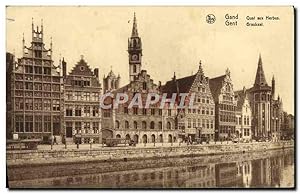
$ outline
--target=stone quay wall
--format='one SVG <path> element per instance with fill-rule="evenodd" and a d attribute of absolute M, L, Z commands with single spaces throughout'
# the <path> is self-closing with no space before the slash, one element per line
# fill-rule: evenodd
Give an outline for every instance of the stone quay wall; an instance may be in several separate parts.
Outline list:
<path fill-rule="evenodd" d="M 13 150 L 7 151 L 6 157 L 8 166 L 23 166 L 43 165 L 59 163 L 61 164 L 66 163 L 74 163 L 98 161 L 115 161 L 122 160 L 120 161 L 135 160 L 149 158 L 159 158 L 182 157 L 188 157 L 208 155 L 213 155 L 235 153 L 242 153 L 260 151 L 266 150 L 290 148 L 294 147 L 294 142 L 284 141 L 286 142 L 260 142 L 250 143 L 228 144 L 216 144 L 198 145 L 184 146 L 162 147 L 153 147 L 149 148 L 145 147 L 119 147 L 109 148 L 107 147 L 95 149 L 84 149 L 48 150 Z"/>

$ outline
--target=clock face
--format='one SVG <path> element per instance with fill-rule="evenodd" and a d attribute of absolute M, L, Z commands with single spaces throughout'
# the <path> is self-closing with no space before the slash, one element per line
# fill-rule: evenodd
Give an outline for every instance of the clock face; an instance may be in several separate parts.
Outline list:
<path fill-rule="evenodd" d="M 137 54 L 133 54 L 131 58 L 131 59 L 135 61 L 138 60 L 138 55 Z"/>

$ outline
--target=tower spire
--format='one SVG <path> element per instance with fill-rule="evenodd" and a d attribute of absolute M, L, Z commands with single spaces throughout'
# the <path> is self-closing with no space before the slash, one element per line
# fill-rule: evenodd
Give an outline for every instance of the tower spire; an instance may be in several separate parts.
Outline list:
<path fill-rule="evenodd" d="M 261 53 L 259 53 L 259 58 L 258 65 L 262 65 L 262 62 Z"/>
<path fill-rule="evenodd" d="M 131 37 L 138 37 L 138 33 L 137 26 L 136 15 L 134 11 L 134 14 L 133 25 Z"/>
<path fill-rule="evenodd" d="M 136 19 L 136 15 L 134 12 L 134 15 L 133 24 L 131 37 L 128 40 L 128 44 L 129 62 L 129 73 L 130 81 L 134 81 L 137 76 L 141 71 L 141 66 L 142 66 L 141 62 L 142 58 L 142 44 L 141 39 L 138 35 L 137 24 Z"/>
<path fill-rule="evenodd" d="M 271 90 L 272 99 L 275 99 L 275 80 L 274 75 L 273 73 L 272 80 L 272 92 Z"/>
<path fill-rule="evenodd" d="M 258 66 L 257 69 L 255 81 L 254 85 L 259 86 L 266 86 L 268 85 L 266 81 L 264 72 L 262 62 L 261 54 L 259 54 Z"/>

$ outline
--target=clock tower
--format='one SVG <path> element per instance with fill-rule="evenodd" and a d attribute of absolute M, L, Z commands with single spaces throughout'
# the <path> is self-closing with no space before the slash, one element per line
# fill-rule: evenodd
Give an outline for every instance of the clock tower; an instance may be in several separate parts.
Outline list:
<path fill-rule="evenodd" d="M 141 39 L 138 35 L 137 25 L 135 13 L 134 12 L 134 16 L 132 32 L 131 36 L 128 40 L 128 45 L 129 63 L 129 75 L 130 81 L 134 81 L 136 76 L 141 72 L 141 67 L 142 49 L 142 44 Z"/>

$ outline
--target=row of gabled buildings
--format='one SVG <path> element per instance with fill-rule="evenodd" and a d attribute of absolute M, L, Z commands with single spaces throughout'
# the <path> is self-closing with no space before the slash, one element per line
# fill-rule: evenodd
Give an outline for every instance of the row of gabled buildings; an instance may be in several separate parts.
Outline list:
<path fill-rule="evenodd" d="M 235 91 L 228 68 L 225 74 L 214 78 L 208 78 L 204 73 L 201 60 L 196 74 L 178 79 L 175 74 L 172 79 L 163 84 L 156 84 L 146 70 L 142 70 L 142 42 L 138 32 L 135 15 L 131 36 L 128 40 L 129 72 L 130 82 L 124 86 L 120 87 L 120 75 L 116 76 L 111 70 L 103 79 L 103 85 L 100 84 L 98 68 L 92 70 L 82 56 L 78 63 L 67 74 L 67 64 L 64 59 L 60 61 L 58 66 L 54 65 L 52 58 L 52 43 L 50 43 L 50 49 L 46 49 L 43 40 L 43 24 L 40 30 L 32 25 L 32 41 L 30 47 L 26 47 L 23 37 L 23 57 L 15 61 L 13 54 L 7 54 L 7 138 L 42 138 L 47 139 L 55 135 L 57 141 L 88 143 L 92 140 L 99 143 L 104 139 L 108 137 L 131 139 L 138 143 L 150 143 L 179 142 L 188 139 L 195 141 L 199 139 L 207 141 L 220 140 L 226 140 L 236 138 L 246 140 L 262 138 L 271 138 L 275 140 L 279 140 L 282 111 L 282 102 L 279 98 L 275 100 L 275 81 L 273 76 L 271 87 L 267 84 L 263 69 L 261 56 L 259 56 L 258 67 L 254 84 L 252 88 Z M 128 107 L 128 103 L 122 104 L 116 109 L 100 109 L 100 96 L 106 92 L 117 93 L 126 93 L 129 97 L 129 102 L 138 92 L 144 101 L 149 93 L 161 94 L 166 93 L 167 99 L 171 99 L 173 94 L 184 93 L 195 94 L 194 107 L 178 108 L 178 100 L 173 107 L 167 105 L 163 107 L 153 103 L 149 108 Z M 108 103 L 112 103 L 114 99 L 108 99 Z"/>

